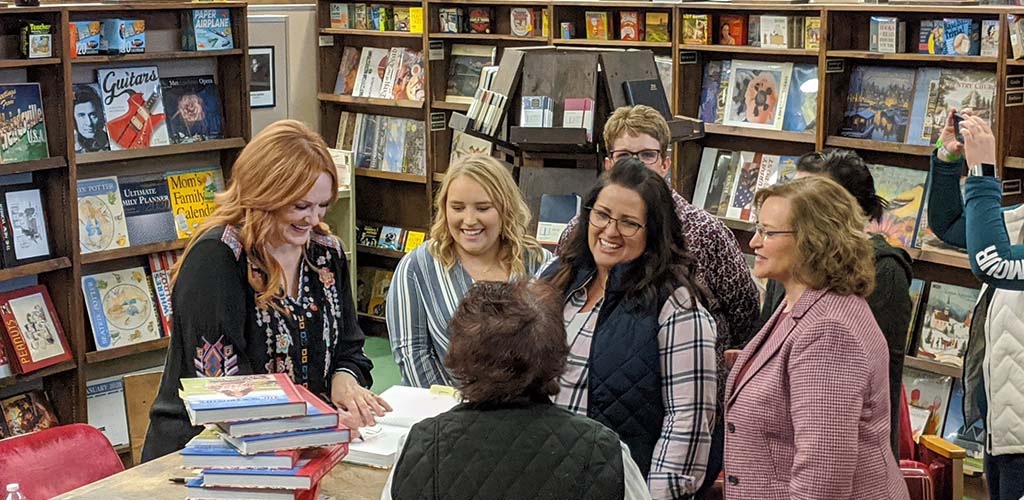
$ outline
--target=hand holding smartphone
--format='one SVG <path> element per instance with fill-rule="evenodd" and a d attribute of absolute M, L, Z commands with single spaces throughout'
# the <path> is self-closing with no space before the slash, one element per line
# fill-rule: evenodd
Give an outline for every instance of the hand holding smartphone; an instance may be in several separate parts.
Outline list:
<path fill-rule="evenodd" d="M 964 141 L 962 134 L 961 135 L 960 125 L 964 118 L 962 114 L 956 111 L 953 115 L 953 125 L 955 133 L 955 137 L 958 142 L 963 143 Z"/>

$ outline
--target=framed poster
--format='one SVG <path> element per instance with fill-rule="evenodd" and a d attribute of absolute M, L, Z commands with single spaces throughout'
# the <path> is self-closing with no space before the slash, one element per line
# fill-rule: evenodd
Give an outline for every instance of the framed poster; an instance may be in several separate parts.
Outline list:
<path fill-rule="evenodd" d="M 274 46 L 255 46 L 249 48 L 250 94 L 250 108 L 271 108 L 276 106 L 275 66 Z"/>

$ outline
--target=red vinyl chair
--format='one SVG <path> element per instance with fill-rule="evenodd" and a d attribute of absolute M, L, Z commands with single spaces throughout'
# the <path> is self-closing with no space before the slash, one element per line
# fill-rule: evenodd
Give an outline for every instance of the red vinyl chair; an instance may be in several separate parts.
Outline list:
<path fill-rule="evenodd" d="M 70 424 L 15 437 L 0 441 L 0 484 L 18 483 L 23 494 L 31 500 L 51 498 L 76 488 L 99 480 L 124 470 L 122 462 L 105 436 L 92 426 L 85 424 Z"/>

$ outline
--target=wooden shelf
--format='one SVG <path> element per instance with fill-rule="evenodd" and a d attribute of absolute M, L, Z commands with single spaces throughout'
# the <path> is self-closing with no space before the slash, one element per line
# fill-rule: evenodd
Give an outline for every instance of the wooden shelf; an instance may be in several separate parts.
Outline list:
<path fill-rule="evenodd" d="M 609 2 L 606 0 L 593 0 L 559 1 L 557 0 L 552 2 L 553 7 L 593 7 L 613 9 L 632 10 L 657 10 L 670 11 L 678 4 L 672 3 L 658 3 L 647 1 L 639 1 Z"/>
<path fill-rule="evenodd" d="M 134 246 L 85 254 L 81 256 L 82 264 L 90 264 L 100 262 L 104 262 L 167 251 L 184 249 L 189 239 L 178 239 L 169 241 Z"/>
<path fill-rule="evenodd" d="M 767 2 L 745 3 L 717 2 L 706 1 L 686 3 L 679 5 L 681 11 L 686 11 L 691 12 L 709 10 L 735 10 L 758 11 L 818 11 L 822 10 L 823 5 L 819 4 L 808 4 L 804 3 L 800 4 L 772 3 Z M 872 10 L 876 6 L 871 3 Z M 863 4 L 858 4 L 863 8 Z"/>
<path fill-rule="evenodd" d="M 52 157 L 48 158 L 0 165 L 0 175 L 5 175 L 40 171 L 63 168 L 67 166 L 66 158 L 62 157 Z"/>
<path fill-rule="evenodd" d="M 371 314 L 359 312 L 357 314 L 358 318 L 363 318 L 372 321 L 376 322 L 385 323 L 386 319 L 384 317 L 376 316 Z"/>
<path fill-rule="evenodd" d="M 423 109 L 424 101 L 387 99 L 381 98 L 358 97 L 326 93 L 318 93 L 318 99 L 322 102 L 330 102 L 346 104 L 395 108 Z"/>
<path fill-rule="evenodd" d="M 672 48 L 672 42 L 627 41 L 625 40 L 600 40 L 578 39 L 565 39 L 557 38 L 552 41 L 553 44 L 558 45 L 589 46 L 616 47 L 625 47 L 642 49 L 643 48 Z M 621 7 L 620 4 L 615 6 Z"/>
<path fill-rule="evenodd" d="M 862 59 L 873 60 L 906 61 L 941 63 L 982 64 L 996 64 L 999 60 L 995 57 L 971 56 L 956 56 L 910 53 L 898 53 L 894 54 L 852 50 L 830 50 L 826 52 L 826 57 Z"/>
<path fill-rule="evenodd" d="M 474 40 L 478 40 L 482 42 L 500 41 L 548 44 L 548 37 L 524 37 L 507 34 L 490 34 L 468 33 L 430 33 L 428 36 L 432 39 Z"/>
<path fill-rule="evenodd" d="M 68 268 L 72 266 L 70 258 L 65 257 L 60 257 L 42 261 L 4 269 L 0 269 L 0 282 L 22 277 L 40 274 Z"/>
<path fill-rule="evenodd" d="M 748 233 L 753 232 L 754 227 L 754 223 L 746 221 L 729 218 L 726 217 L 716 216 L 725 226 L 729 228 L 734 230 L 748 232 Z"/>
<path fill-rule="evenodd" d="M 914 260 L 970 270 L 970 263 L 966 254 L 952 254 L 939 251 L 915 249 L 906 249 Z"/>
<path fill-rule="evenodd" d="M 393 250 L 374 247 L 363 245 L 357 245 L 357 252 L 381 256 L 396 259 L 402 259 L 406 254 L 402 252 Z"/>
<path fill-rule="evenodd" d="M 468 112 L 470 105 L 462 103 L 453 103 L 442 100 L 435 100 L 431 102 L 431 108 L 443 110 L 456 111 L 464 113 Z"/>
<path fill-rule="evenodd" d="M 243 49 L 225 49 L 227 50 L 203 51 L 159 51 L 140 53 L 117 55 L 88 55 L 78 56 L 71 59 L 72 64 L 87 64 L 121 62 L 129 62 L 163 60 L 173 60 L 206 58 L 243 55 Z"/>
<path fill-rule="evenodd" d="M 27 67 L 53 65 L 57 65 L 61 64 L 61 58 L 41 58 L 39 59 L 0 59 L 0 69 L 22 68 Z M 14 12 L 13 10 L 3 12 Z"/>
<path fill-rule="evenodd" d="M 202 152 L 239 149 L 245 147 L 246 141 L 241 138 L 224 138 L 186 144 L 176 144 L 146 148 L 115 151 L 108 151 L 79 154 L 76 158 L 76 164 L 80 165 L 111 162 L 118 161 Z"/>
<path fill-rule="evenodd" d="M 828 146 L 839 147 L 851 149 L 858 149 L 918 156 L 930 156 L 934 148 L 929 145 L 916 145 L 901 143 L 858 139 L 839 136 L 827 136 L 825 143 Z"/>
<path fill-rule="evenodd" d="M 402 182 L 425 184 L 427 181 L 425 176 L 414 175 L 410 174 L 390 172 L 361 168 L 356 168 L 355 173 L 357 177 L 368 177 L 384 179 Z"/>
<path fill-rule="evenodd" d="M 362 36 L 381 37 L 414 38 L 421 39 L 424 33 L 415 33 L 395 31 L 382 31 L 364 30 L 337 28 L 320 28 L 320 34 L 331 35 Z"/>
<path fill-rule="evenodd" d="M 78 368 L 74 360 L 69 360 L 26 374 L 17 374 L 0 379 L 0 389 L 11 386 L 21 384 L 27 382 L 44 378 L 52 375 L 69 371 Z"/>
<path fill-rule="evenodd" d="M 737 54 L 766 55 L 805 56 L 818 56 L 820 50 L 814 49 L 776 48 L 768 48 L 748 46 L 743 45 L 739 46 L 727 45 L 699 45 L 679 44 L 679 51 L 690 51 L 719 52 Z"/>
<path fill-rule="evenodd" d="M 1007 168 L 1020 169 L 1024 169 L 1024 158 L 1021 157 L 1007 156 L 1004 161 L 1003 165 Z"/>
<path fill-rule="evenodd" d="M 161 350 L 167 348 L 169 343 L 170 337 L 163 337 L 161 338 L 116 348 L 98 351 L 86 352 L 86 358 L 87 364 L 93 364 L 125 357 L 141 353 Z"/>
<path fill-rule="evenodd" d="M 1008 59 L 1006 63 L 1009 66 L 1024 66 L 1024 59 Z"/>
<path fill-rule="evenodd" d="M 914 356 L 906 355 L 905 357 L 904 366 L 913 368 L 932 373 L 958 378 L 962 377 L 962 368 L 954 365 Z"/>
<path fill-rule="evenodd" d="M 705 123 L 704 127 L 706 134 L 714 134 L 763 139 L 802 143 L 811 144 L 815 144 L 815 134 L 772 130 L 733 126 L 709 123 Z"/>

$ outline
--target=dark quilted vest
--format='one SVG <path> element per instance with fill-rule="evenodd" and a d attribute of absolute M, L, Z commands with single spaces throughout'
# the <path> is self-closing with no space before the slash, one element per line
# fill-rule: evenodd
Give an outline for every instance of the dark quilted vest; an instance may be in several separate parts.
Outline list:
<path fill-rule="evenodd" d="M 478 407 L 462 405 L 437 417 L 425 420 L 413 426 L 394 472 L 391 494 L 395 500 L 445 500 L 480 499 L 621 500 L 624 496 L 622 453 L 619 441 L 615 433 L 594 421 L 565 411 L 548 402 L 521 401 L 496 407 Z"/>
<path fill-rule="evenodd" d="M 617 432 L 620 439 L 628 445 L 632 457 L 646 478 L 649 472 L 655 445 L 661 433 L 664 417 L 661 387 L 660 359 L 658 349 L 658 315 L 669 294 L 662 293 L 654 303 L 645 304 L 627 297 L 623 288 L 623 277 L 637 271 L 632 263 L 613 267 L 609 275 L 604 301 L 601 306 L 589 356 L 588 395 L 587 415 Z M 596 271 L 592 268 L 579 268 L 565 291 L 566 297 L 585 284 Z M 544 276 L 553 276 L 558 266 L 553 264 Z"/>

